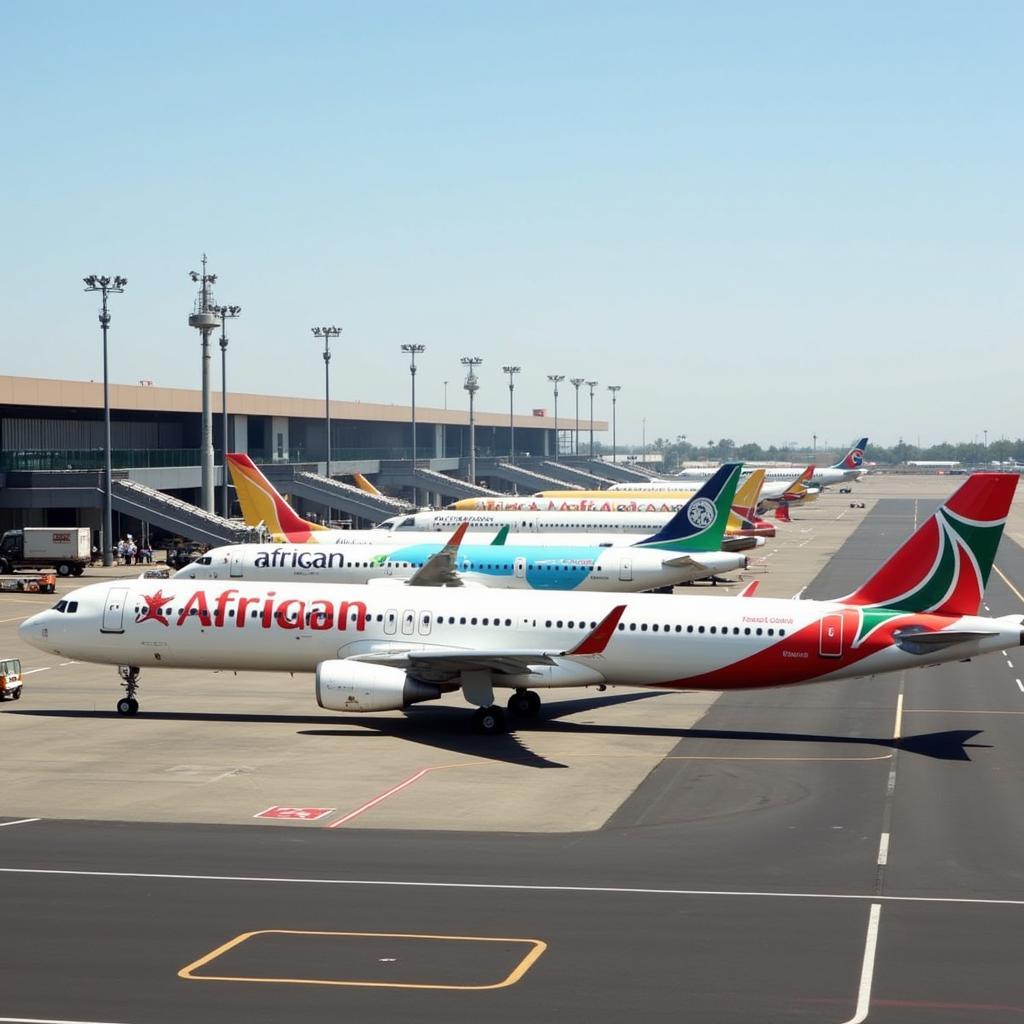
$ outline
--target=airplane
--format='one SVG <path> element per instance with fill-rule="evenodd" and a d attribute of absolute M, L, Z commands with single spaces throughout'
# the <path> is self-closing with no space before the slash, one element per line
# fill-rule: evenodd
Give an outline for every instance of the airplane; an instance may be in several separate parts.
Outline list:
<path fill-rule="evenodd" d="M 402 527 L 404 543 L 411 543 L 413 539 L 435 544 L 437 530 L 454 530 L 460 523 L 454 520 L 449 526 L 417 530 L 406 522 L 406 515 L 396 516 L 369 530 L 329 529 L 300 517 L 246 454 L 228 453 L 227 461 L 246 525 L 266 528 L 270 540 L 278 543 L 287 542 L 354 545 L 379 545 L 391 542 L 394 530 Z M 626 520 L 620 516 L 595 522 L 586 533 L 562 520 L 559 529 L 551 529 L 541 533 L 520 525 L 518 517 L 508 519 L 505 523 L 472 525 L 464 540 L 470 544 L 488 544 L 492 530 L 504 526 L 508 543 L 512 545 L 586 545 L 605 547 L 630 542 L 635 534 L 655 534 L 672 518 L 670 513 L 643 519 L 643 529 L 630 529 L 625 534 L 619 528 Z M 727 535 L 721 546 L 724 551 L 738 552 L 763 544 L 763 536 L 729 535 L 727 526 Z"/>
<path fill-rule="evenodd" d="M 628 546 L 611 547 L 544 545 L 517 546 L 461 545 L 468 524 L 461 524 L 447 544 L 417 543 L 396 547 L 397 537 L 382 546 L 312 548 L 306 544 L 261 545 L 241 544 L 215 548 L 175 573 L 174 579 L 218 579 L 379 585 L 393 583 L 415 586 L 479 586 L 523 590 L 552 590 L 582 592 L 617 592 L 670 591 L 674 586 L 748 567 L 747 556 L 719 550 L 742 465 L 729 463 L 710 479 L 659 533 Z"/>
<path fill-rule="evenodd" d="M 751 472 L 738 488 L 731 507 L 729 529 L 735 535 L 772 537 L 776 536 L 776 526 L 760 517 L 757 510 L 764 481 L 764 470 L 759 468 Z"/>
<path fill-rule="evenodd" d="M 678 510 L 693 494 L 698 481 L 682 487 L 677 483 L 664 482 L 657 488 L 643 489 L 643 485 L 622 490 L 561 491 L 549 490 L 526 496 L 501 495 L 461 499 L 447 506 L 448 510 L 465 511 L 513 511 L 566 512 L 589 511 L 616 512 L 668 512 Z M 781 501 L 799 478 L 805 482 L 810 479 L 810 475 L 795 477 L 792 469 L 788 477 L 769 484 L 762 482 L 761 501 Z M 743 475 L 745 479 L 753 474 L 749 471 Z"/>
<path fill-rule="evenodd" d="M 547 594 L 440 588 L 404 589 L 299 583 L 200 581 L 111 580 L 76 589 L 18 626 L 20 640 L 62 658 L 118 666 L 126 693 L 116 706 L 122 715 L 136 714 L 139 673 L 142 667 L 315 673 L 315 697 L 320 708 L 347 713 L 398 710 L 457 690 L 474 707 L 473 728 L 488 735 L 505 731 L 506 715 L 495 703 L 495 687 L 512 690 L 507 706 L 514 715 L 532 716 L 540 710 L 539 688 L 633 686 L 672 690 L 718 690 L 772 687 L 877 675 L 951 662 L 1024 645 L 1024 616 L 980 617 L 978 613 L 1019 475 L 979 472 L 971 476 L 862 586 L 831 601 L 760 598 L 756 596 L 664 598 L 655 595 Z"/>
<path fill-rule="evenodd" d="M 832 485 L 858 479 L 868 471 L 863 467 L 864 453 L 868 443 L 868 437 L 863 437 L 840 459 L 830 467 L 817 467 L 809 482 L 820 487 Z M 708 478 L 714 471 L 716 467 L 690 467 L 682 470 L 675 479 L 695 481 Z M 791 478 L 793 467 L 767 467 L 765 476 L 769 482 Z M 637 486 L 633 484 L 623 485 L 612 485 L 612 491 L 624 486 L 632 490 Z"/>

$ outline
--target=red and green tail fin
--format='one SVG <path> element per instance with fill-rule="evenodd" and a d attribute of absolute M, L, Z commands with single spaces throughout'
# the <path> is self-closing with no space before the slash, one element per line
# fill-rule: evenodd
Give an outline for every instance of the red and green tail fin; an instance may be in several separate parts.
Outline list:
<path fill-rule="evenodd" d="M 971 476 L 883 565 L 867 582 L 839 602 L 852 605 L 887 608 L 909 612 L 927 612 L 950 615 L 974 615 L 978 613 L 1019 476 L 1005 473 L 976 473 Z"/>

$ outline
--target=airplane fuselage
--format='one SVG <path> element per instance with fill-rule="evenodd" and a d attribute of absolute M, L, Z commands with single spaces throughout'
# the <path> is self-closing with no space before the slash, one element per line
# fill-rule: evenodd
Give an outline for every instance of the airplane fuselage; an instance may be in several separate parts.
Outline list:
<path fill-rule="evenodd" d="M 174 668 L 312 672 L 323 662 L 407 651 L 505 652 L 526 649 L 552 652 L 553 664 L 522 675 L 496 678 L 495 685 L 535 688 L 586 683 L 696 689 L 756 688 L 883 673 L 965 658 L 1021 644 L 1021 616 L 992 619 L 858 608 L 830 602 L 745 598 L 576 595 L 568 605 L 563 596 L 480 590 L 203 581 L 142 579 L 90 585 L 68 593 L 54 608 L 31 617 L 18 630 L 24 641 L 62 657 L 105 664 Z M 618 605 L 625 609 L 602 653 L 591 657 L 566 654 Z M 907 645 L 903 638 L 915 631 L 975 631 L 977 635 L 941 648 Z"/>

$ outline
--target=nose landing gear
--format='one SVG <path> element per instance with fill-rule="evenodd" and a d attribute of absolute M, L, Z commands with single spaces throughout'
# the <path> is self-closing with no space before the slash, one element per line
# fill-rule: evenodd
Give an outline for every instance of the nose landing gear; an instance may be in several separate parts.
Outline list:
<path fill-rule="evenodd" d="M 117 702 L 116 709 L 120 715 L 135 715 L 139 709 L 139 703 L 135 696 L 139 686 L 138 681 L 140 673 L 140 668 L 136 666 L 127 666 L 123 665 L 118 668 L 119 675 L 123 681 L 122 685 L 126 692 L 125 696 Z"/>

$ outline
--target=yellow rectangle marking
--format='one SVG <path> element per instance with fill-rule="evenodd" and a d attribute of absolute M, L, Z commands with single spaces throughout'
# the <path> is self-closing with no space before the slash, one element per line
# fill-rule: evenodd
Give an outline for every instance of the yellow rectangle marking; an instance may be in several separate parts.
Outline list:
<path fill-rule="evenodd" d="M 389 988 L 478 991 L 503 988 L 518 983 L 547 948 L 547 944 L 540 939 L 422 934 L 313 931 L 285 929 L 266 929 L 242 933 L 180 970 L 177 976 L 189 980 L 318 985 Z M 200 975 L 193 973 L 249 939 L 262 935 L 288 935 L 435 940 L 442 941 L 497 942 L 522 944 L 531 947 L 523 958 L 505 978 L 495 984 L 469 985 L 377 982 L 373 981 L 295 978 Z"/>

